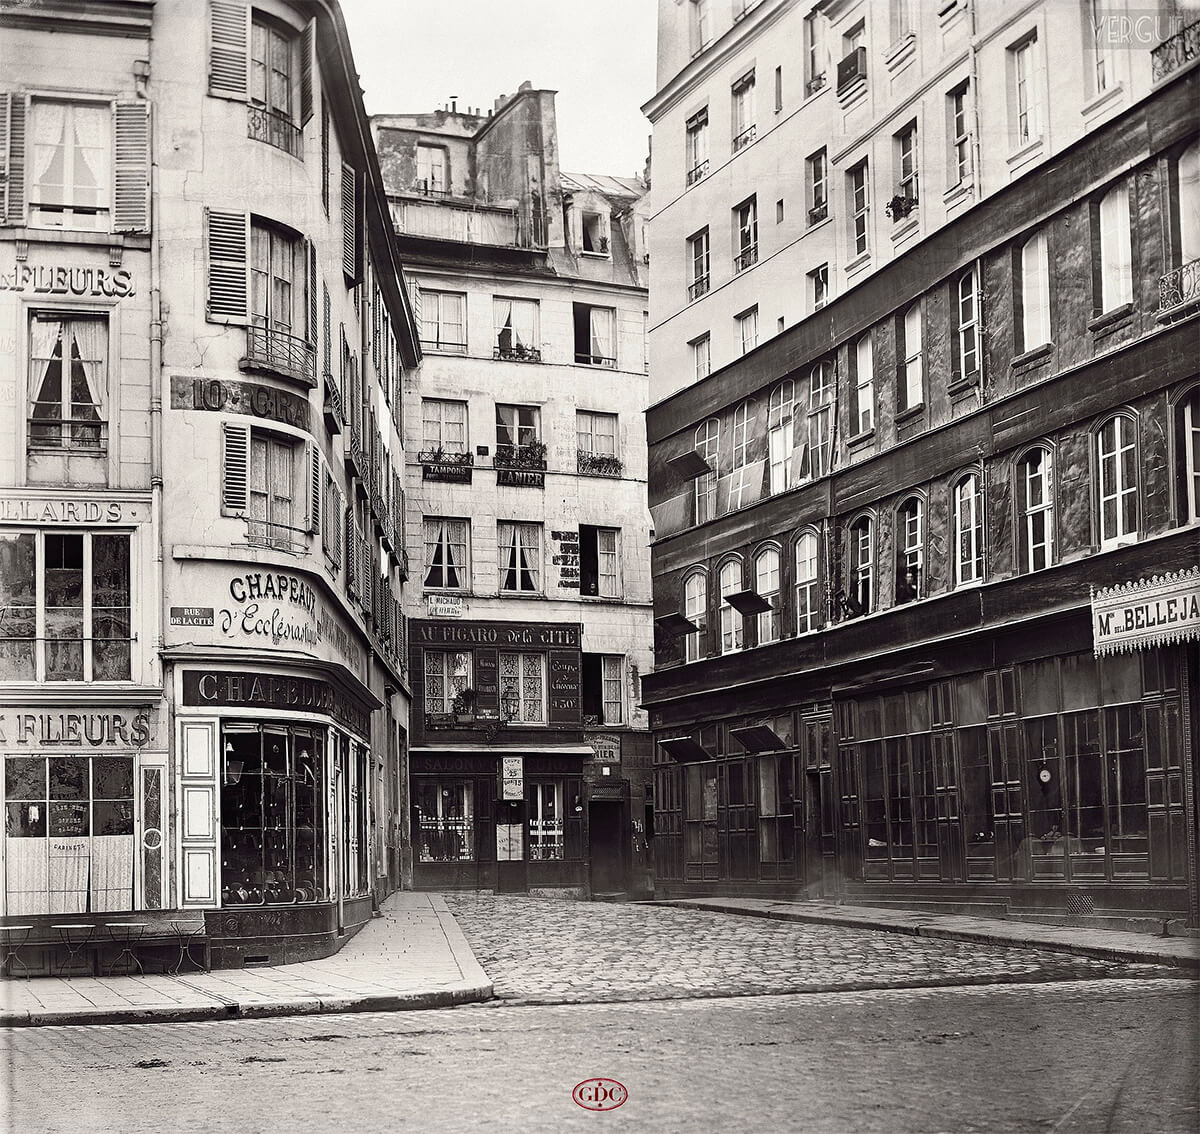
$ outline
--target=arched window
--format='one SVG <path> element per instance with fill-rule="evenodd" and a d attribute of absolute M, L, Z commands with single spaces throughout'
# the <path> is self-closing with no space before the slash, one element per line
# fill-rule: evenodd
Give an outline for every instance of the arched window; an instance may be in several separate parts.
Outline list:
<path fill-rule="evenodd" d="M 1039 446 L 1026 452 L 1018 462 L 1016 482 L 1018 511 L 1020 524 L 1019 534 L 1022 571 L 1029 572 L 1041 570 L 1053 563 L 1054 545 L 1054 502 L 1053 457 L 1049 448 Z"/>
<path fill-rule="evenodd" d="M 1177 402 L 1175 412 L 1175 442 L 1178 507 L 1181 523 L 1195 523 L 1200 521 L 1200 387 L 1195 387 Z"/>
<path fill-rule="evenodd" d="M 797 634 L 804 634 L 819 629 L 821 624 L 818 567 L 818 542 L 816 534 L 810 531 L 800 534 L 795 547 Z"/>
<path fill-rule="evenodd" d="M 875 594 L 874 575 L 874 533 L 870 516 L 861 516 L 849 528 L 849 556 L 850 584 L 849 605 L 853 614 L 868 614 L 873 608 Z"/>
<path fill-rule="evenodd" d="M 768 438 L 770 493 L 775 494 L 788 490 L 792 482 L 792 456 L 795 445 L 794 428 L 794 411 L 795 399 L 794 384 L 791 379 L 785 379 L 772 390 L 769 400 L 768 417 Z"/>
<path fill-rule="evenodd" d="M 771 547 L 759 552 L 755 559 L 755 590 L 760 597 L 770 603 L 771 609 L 760 613 L 757 617 L 757 640 L 760 645 L 778 640 L 780 635 L 781 600 L 780 589 L 780 556 L 777 548 Z"/>
<path fill-rule="evenodd" d="M 1098 212 L 1099 228 L 1099 255 L 1098 276 L 1099 292 L 1096 305 L 1098 312 L 1106 312 L 1132 302 L 1133 292 L 1131 250 L 1131 228 L 1128 189 L 1123 181 L 1111 189 L 1100 201 Z"/>
<path fill-rule="evenodd" d="M 983 533 L 983 504 L 979 473 L 971 472 L 959 480 L 954 486 L 955 570 L 955 586 L 982 581 L 984 562 Z"/>
<path fill-rule="evenodd" d="M 1101 545 L 1109 545 L 1136 537 L 1138 528 L 1137 505 L 1138 483 L 1136 426 L 1133 419 L 1123 414 L 1118 414 L 1104 423 L 1096 434 L 1097 452 L 1099 520 L 1098 526 Z"/>
<path fill-rule="evenodd" d="M 696 569 L 687 576 L 684 585 L 684 613 L 686 618 L 699 628 L 695 631 L 687 634 L 685 640 L 685 662 L 692 662 L 704 657 L 707 632 L 707 576 L 703 569 Z"/>
<path fill-rule="evenodd" d="M 897 511 L 895 530 L 896 566 L 896 603 L 900 604 L 922 598 L 925 593 L 924 560 L 925 526 L 924 506 L 920 497 L 912 497 L 902 503 Z"/>
<path fill-rule="evenodd" d="M 739 592 L 743 589 L 741 560 L 731 559 L 721 567 L 719 577 L 720 593 L 722 601 L 720 608 L 720 627 L 721 635 L 720 650 L 722 654 L 740 650 L 743 645 L 743 615 L 725 600 L 726 596 Z"/>
<path fill-rule="evenodd" d="M 719 421 L 715 418 L 709 418 L 695 430 L 694 449 L 709 466 L 712 471 L 695 478 L 695 517 L 697 525 L 715 517 L 716 511 L 716 488 L 719 475 Z"/>
<path fill-rule="evenodd" d="M 834 366 L 832 360 L 822 360 L 811 369 L 809 384 L 809 407 L 807 428 L 809 457 L 808 464 L 808 474 L 814 479 L 825 475 L 830 471 L 832 455 L 834 400 L 836 391 Z"/>

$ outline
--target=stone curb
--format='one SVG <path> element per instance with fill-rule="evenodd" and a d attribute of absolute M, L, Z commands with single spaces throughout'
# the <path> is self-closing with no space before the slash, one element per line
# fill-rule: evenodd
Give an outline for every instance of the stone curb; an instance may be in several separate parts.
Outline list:
<path fill-rule="evenodd" d="M 920 920 L 920 915 L 906 914 L 904 922 L 851 914 L 832 914 L 780 908 L 756 908 L 714 900 L 664 899 L 651 901 L 644 904 L 674 908 L 699 910 L 801 923 L 837 925 L 910 935 L 932 939 L 953 940 L 1002 947 L 1045 950 L 1112 962 L 1157 964 L 1200 971 L 1200 956 L 1191 956 L 1160 950 L 1152 946 L 1131 948 L 1052 939 L 1045 940 L 1015 932 L 997 932 L 940 925 Z"/>

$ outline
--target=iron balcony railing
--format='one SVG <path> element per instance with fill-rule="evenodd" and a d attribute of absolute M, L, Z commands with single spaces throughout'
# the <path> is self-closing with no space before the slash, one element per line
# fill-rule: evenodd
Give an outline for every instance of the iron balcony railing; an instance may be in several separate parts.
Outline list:
<path fill-rule="evenodd" d="M 1171 74 L 1200 55 L 1200 20 L 1196 20 L 1164 41 L 1152 50 L 1152 80 L 1157 81 Z"/>
<path fill-rule="evenodd" d="M 736 153 L 747 146 L 756 139 L 756 124 L 752 124 L 734 137 L 732 145 L 732 152 Z"/>
<path fill-rule="evenodd" d="M 522 445 L 517 445 L 501 443 L 497 444 L 493 460 L 494 467 L 515 469 L 546 470 L 546 447 L 544 443 L 535 442 Z"/>
<path fill-rule="evenodd" d="M 423 480 L 453 483 L 472 483 L 473 456 L 470 452 L 448 453 L 440 449 L 419 451 L 417 459 L 422 466 Z"/>
<path fill-rule="evenodd" d="M 707 273 L 692 282 L 688 287 L 688 296 L 689 300 L 693 301 L 705 295 L 710 290 L 710 278 Z"/>
<path fill-rule="evenodd" d="M 305 529 L 290 525 L 243 516 L 246 525 L 247 542 L 252 545 L 286 551 L 295 554 L 305 552 L 307 545 L 307 533 Z"/>
<path fill-rule="evenodd" d="M 265 142 L 288 153 L 293 157 L 302 158 L 303 154 L 302 133 L 301 128 L 286 114 L 260 106 L 250 105 L 248 109 L 248 136 L 255 140 Z"/>
<path fill-rule="evenodd" d="M 389 200 L 389 209 L 396 233 L 452 242 L 516 248 L 544 248 L 546 244 L 544 214 L 536 210 L 523 221 L 517 210 L 509 207 L 457 202 L 417 190 L 423 194 L 421 200 L 395 196 Z"/>
<path fill-rule="evenodd" d="M 344 405 L 341 391 L 334 377 L 331 373 L 326 372 L 323 376 L 324 395 L 323 412 L 326 422 L 332 432 L 340 433 L 345 423 L 345 416 Z"/>
<path fill-rule="evenodd" d="M 274 328 L 252 325 L 247 328 L 246 356 L 243 361 L 243 367 L 249 369 L 264 369 L 302 381 L 311 387 L 316 387 L 316 359 L 314 346 L 303 338 Z"/>
<path fill-rule="evenodd" d="M 709 170 L 709 161 L 706 159 L 695 166 L 688 171 L 686 177 L 686 184 L 690 186 L 706 176 Z"/>
<path fill-rule="evenodd" d="M 616 368 L 616 358 L 597 354 L 593 354 L 582 352 L 576 352 L 574 357 L 577 364 L 591 365 L 609 368 Z"/>
<path fill-rule="evenodd" d="M 1193 260 L 1162 276 L 1159 282 L 1159 312 L 1166 312 L 1193 302 L 1200 301 L 1200 259 Z"/>
<path fill-rule="evenodd" d="M 758 248 L 756 243 L 744 249 L 734 257 L 734 267 L 735 273 L 741 273 L 758 262 Z"/>
<path fill-rule="evenodd" d="M 518 345 L 502 346 L 498 345 L 494 347 L 493 356 L 495 360 L 519 361 L 524 362 L 541 362 L 541 350 L 535 347 Z"/>
<path fill-rule="evenodd" d="M 808 210 L 807 214 L 809 226 L 815 224 L 825 219 L 828 214 L 828 205 L 826 201 L 822 201 Z"/>
<path fill-rule="evenodd" d="M 577 453 L 577 471 L 582 474 L 599 476 L 620 477 L 623 472 L 623 463 L 618 457 L 611 455 L 597 454 L 587 450 L 579 449 Z"/>
<path fill-rule="evenodd" d="M 48 402 L 36 401 L 32 403 L 33 415 L 28 420 L 28 446 L 30 450 L 47 451 L 65 451 L 100 456 L 107 452 L 108 442 L 108 424 L 96 417 L 84 418 L 60 418 L 61 404 L 57 401 Z"/>
<path fill-rule="evenodd" d="M 837 72 L 837 93 L 840 94 L 860 80 L 865 80 L 867 75 L 867 55 L 865 47 L 858 47 L 853 50 L 838 63 Z"/>

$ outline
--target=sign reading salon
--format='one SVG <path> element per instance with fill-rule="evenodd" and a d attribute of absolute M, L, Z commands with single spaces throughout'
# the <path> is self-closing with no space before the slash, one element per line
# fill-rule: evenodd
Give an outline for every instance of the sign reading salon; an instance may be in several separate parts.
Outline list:
<path fill-rule="evenodd" d="M 1200 566 L 1192 569 L 1093 591 L 1091 604 L 1095 655 L 1099 656 L 1132 650 L 1167 645 L 1200 638 Z"/>

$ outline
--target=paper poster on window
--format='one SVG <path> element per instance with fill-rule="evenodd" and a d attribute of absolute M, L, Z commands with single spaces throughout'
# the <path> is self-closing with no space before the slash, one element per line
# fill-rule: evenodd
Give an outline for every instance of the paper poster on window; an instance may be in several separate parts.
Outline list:
<path fill-rule="evenodd" d="M 523 824 L 501 824 L 496 825 L 496 843 L 497 861 L 523 861 Z"/>

